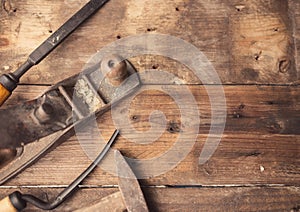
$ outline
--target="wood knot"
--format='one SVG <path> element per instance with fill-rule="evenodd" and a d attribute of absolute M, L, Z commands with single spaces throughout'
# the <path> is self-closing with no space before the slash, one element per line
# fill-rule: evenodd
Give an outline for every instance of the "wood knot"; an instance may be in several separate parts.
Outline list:
<path fill-rule="evenodd" d="M 288 71 L 290 64 L 290 60 L 287 58 L 285 57 L 283 58 L 278 61 L 278 64 L 279 72 L 284 73 L 286 73 Z"/>
<path fill-rule="evenodd" d="M 273 122 L 270 122 L 268 126 L 269 132 L 274 133 L 281 133 L 282 131 L 283 129 L 284 131 L 284 123 L 280 121 L 273 120 Z"/>
<path fill-rule="evenodd" d="M 214 174 L 215 172 L 215 170 L 213 168 L 213 164 L 212 164 L 208 162 L 204 164 L 203 167 L 202 167 L 205 174 L 205 175 L 209 176 Z"/>
<path fill-rule="evenodd" d="M 2 3 L 2 7 L 4 11 L 8 14 L 14 13 L 17 12 L 17 8 L 14 8 L 12 5 L 10 0 L 3 0 Z"/>

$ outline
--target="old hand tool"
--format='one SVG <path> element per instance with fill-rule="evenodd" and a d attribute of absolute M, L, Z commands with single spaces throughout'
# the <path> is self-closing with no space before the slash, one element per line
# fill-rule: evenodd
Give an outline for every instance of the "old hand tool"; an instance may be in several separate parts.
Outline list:
<path fill-rule="evenodd" d="M 33 66 L 38 64 L 40 62 L 53 50 L 66 38 L 83 22 L 93 14 L 105 4 L 109 0 L 91 0 L 56 31 L 45 41 L 36 49 L 30 54 L 26 62 L 21 65 L 15 72 L 7 74 L 2 75 L 0 78 L 0 106 L 8 99 L 14 89 L 16 88 L 20 78 Z"/>
<path fill-rule="evenodd" d="M 8 164 L 0 170 L 0 185 L 21 171 L 47 152 L 55 147 L 72 135 L 74 126 L 77 128 L 85 125 L 91 119 L 102 114 L 123 98 L 136 90 L 140 85 L 140 80 L 135 69 L 127 60 L 123 60 L 121 56 L 117 55 L 108 55 L 90 62 L 84 71 L 79 74 L 64 80 L 49 88 L 46 92 L 36 99 L 11 107 L 0 110 L 0 120 L 6 120 L 0 122 L 0 133 L 1 137 L 0 144 L 0 148 L 17 148 L 17 155 L 15 160 Z"/>
<path fill-rule="evenodd" d="M 130 167 L 127 163 L 125 159 L 122 155 L 118 150 L 114 150 L 115 161 L 117 166 L 118 182 L 120 191 L 119 191 L 101 199 L 98 203 L 94 204 L 94 205 L 79 209 L 77 212 L 83 212 L 106 211 L 127 211 L 131 212 L 136 211 L 143 212 L 147 212 L 148 208 L 143 194 L 141 189 L 139 183 Z"/>
<path fill-rule="evenodd" d="M 132 89 L 139 85 L 139 80 L 135 74 L 136 72 L 134 68 L 128 61 L 124 61 L 121 56 L 115 55 L 108 55 L 100 61 L 93 62 L 81 73 L 66 79 L 58 83 L 51 87 L 43 94 L 39 98 L 32 100 L 7 108 L 0 110 L 0 133 L 1 137 L 0 144 L 0 148 L 13 148 L 20 147 L 58 131 L 66 128 L 73 123 L 82 120 L 90 115 L 101 111 L 105 108 L 109 109 L 112 103 L 119 98 L 123 97 Z M 114 75 L 123 76 L 123 79 Z"/>
<path fill-rule="evenodd" d="M 0 211 L 11 212 L 21 211 L 26 208 L 27 202 L 41 209 L 46 210 L 50 210 L 54 209 L 60 205 L 65 199 L 71 195 L 71 194 L 85 178 L 89 175 L 105 156 L 116 139 L 119 133 L 119 130 L 115 130 L 113 134 L 110 139 L 101 152 L 96 158 L 92 164 L 78 177 L 66 188 L 57 196 L 53 202 L 46 202 L 32 195 L 28 194 L 23 194 L 17 191 L 14 192 L 0 201 Z"/>

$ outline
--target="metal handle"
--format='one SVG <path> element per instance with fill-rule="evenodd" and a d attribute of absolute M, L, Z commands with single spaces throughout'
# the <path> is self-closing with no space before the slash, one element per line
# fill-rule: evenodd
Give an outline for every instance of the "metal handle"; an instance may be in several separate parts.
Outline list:
<path fill-rule="evenodd" d="M 51 210 L 57 207 L 68 197 L 69 197 L 78 186 L 94 169 L 106 155 L 110 149 L 110 148 L 116 139 L 119 133 L 119 130 L 115 130 L 113 134 L 108 142 L 97 157 L 89 167 L 79 176 L 66 188 L 51 202 L 46 202 L 32 195 L 28 194 L 21 194 L 20 192 L 16 191 L 11 194 L 7 197 L 0 201 L 0 211 L 16 212 L 23 210 L 26 206 L 27 202 L 41 209 L 46 210 Z"/>

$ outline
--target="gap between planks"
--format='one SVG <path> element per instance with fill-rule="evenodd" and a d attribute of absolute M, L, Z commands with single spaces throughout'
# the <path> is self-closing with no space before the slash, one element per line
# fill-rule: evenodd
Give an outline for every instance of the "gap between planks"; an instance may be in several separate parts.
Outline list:
<path fill-rule="evenodd" d="M 300 188 L 299 186 L 292 185 L 278 184 L 231 184 L 233 185 L 227 184 L 229 185 L 140 185 L 140 187 L 145 188 L 180 188 L 178 189 L 185 188 L 254 188 L 252 187 L 259 188 Z M 64 188 L 68 187 L 70 185 L 20 185 L 18 186 L 0 186 L 0 190 L 3 189 L 25 189 L 44 188 L 51 188 L 55 189 Z M 108 188 L 106 189 L 113 188 L 119 188 L 119 185 L 79 185 L 78 187 L 82 189 L 103 188 L 103 189 Z"/>

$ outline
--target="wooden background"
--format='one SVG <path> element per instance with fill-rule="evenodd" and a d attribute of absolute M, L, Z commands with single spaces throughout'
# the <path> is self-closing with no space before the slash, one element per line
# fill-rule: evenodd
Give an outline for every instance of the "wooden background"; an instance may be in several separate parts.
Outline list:
<path fill-rule="evenodd" d="M 213 64 L 224 86 L 227 104 L 227 118 L 225 131 L 218 149 L 210 160 L 203 165 L 198 165 L 198 158 L 206 138 L 210 124 L 210 105 L 204 88 L 190 70 L 178 63 L 163 57 L 146 55 L 130 59 L 138 70 L 152 69 L 160 69 L 171 72 L 186 83 L 195 97 L 201 112 L 201 124 L 197 140 L 192 150 L 186 158 L 172 170 L 162 175 L 141 181 L 149 207 L 154 211 L 280 211 L 300 211 L 300 205 L 300 138 L 300 92 L 299 84 L 300 62 L 300 1 L 296 0 L 164 0 L 112 0 L 83 25 L 47 58 L 22 78 L 21 84 L 6 105 L 12 105 L 36 97 L 51 85 L 80 71 L 87 60 L 102 47 L 120 38 L 141 33 L 160 33 L 173 35 L 191 43 L 201 50 Z M 0 72 L 5 73 L 15 70 L 26 58 L 28 54 L 83 5 L 88 0 L 1 0 L 0 21 Z M 15 190 L 31 193 L 46 199 L 52 199 L 92 162 L 84 153 L 74 136 L 0 188 L 0 199 Z M 149 130 L 149 114 L 154 110 L 158 109 L 165 113 L 168 123 L 165 133 L 152 145 L 136 145 L 120 137 L 117 146 L 127 156 L 135 158 L 150 158 L 162 153 L 175 141 L 180 131 L 180 114 L 175 102 L 167 95 L 154 90 L 148 90 L 135 97 L 129 109 L 132 124 L 139 130 Z M 93 174 L 87 179 L 81 189 L 55 211 L 71 211 L 98 201 L 103 197 L 117 190 L 117 178 L 98 168 Z M 109 111 L 99 119 L 100 129 L 105 139 L 109 137 L 115 128 Z M 30 206 L 26 211 L 38 211 Z M 172 84 L 170 80 L 164 84 Z"/>

